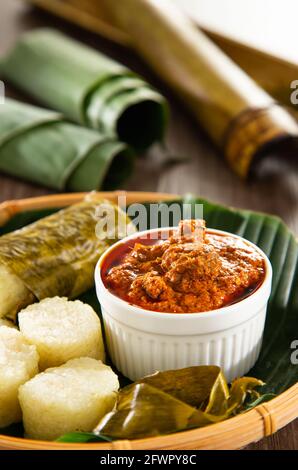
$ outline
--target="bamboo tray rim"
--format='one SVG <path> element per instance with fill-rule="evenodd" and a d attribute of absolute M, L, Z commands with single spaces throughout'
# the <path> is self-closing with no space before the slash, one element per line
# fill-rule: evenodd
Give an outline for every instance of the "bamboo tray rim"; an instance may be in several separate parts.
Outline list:
<path fill-rule="evenodd" d="M 273 399 L 241 415 L 236 416 L 220 423 L 210 425 L 206 427 L 156 437 L 131 440 L 120 440 L 111 442 L 82 444 L 32 440 L 24 438 L 18 438 L 0 434 L 0 450 L 68 450 L 180 450 L 194 449 L 201 450 L 231 450 L 238 449 L 271 435 L 298 417 L 298 381 L 297 383 Z M 26 211 L 66 206 L 78 202 L 84 198 L 87 193 L 74 193 L 70 194 L 61 194 L 6 201 L 0 204 L 0 225 L 7 223 L 13 216 Z M 152 201 L 168 201 L 174 199 L 181 198 L 181 196 L 167 193 L 113 191 L 115 192 L 97 192 L 98 197 L 114 201 L 120 196 L 126 196 L 128 204 Z"/>

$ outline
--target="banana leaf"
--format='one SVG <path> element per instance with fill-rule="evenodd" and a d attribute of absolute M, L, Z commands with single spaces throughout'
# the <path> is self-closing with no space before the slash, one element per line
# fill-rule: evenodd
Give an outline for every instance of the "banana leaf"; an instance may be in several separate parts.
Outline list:
<path fill-rule="evenodd" d="M 125 144 L 101 133 L 67 122 L 61 114 L 7 99 L 0 107 L 0 170 L 9 174 L 58 190 L 83 191 L 103 188 L 116 188 L 131 174 L 134 164 L 134 155 L 131 149 Z"/>
<path fill-rule="evenodd" d="M 251 395 L 249 403 L 243 406 L 243 412 L 281 393 L 293 385 L 298 381 L 298 366 L 291 362 L 292 346 L 293 341 L 298 339 L 298 262 L 298 244 L 295 236 L 280 218 L 265 214 L 244 210 L 231 209 L 190 195 L 178 200 L 167 203 L 160 203 L 160 208 L 174 203 L 181 207 L 183 203 L 189 204 L 192 210 L 190 216 L 195 216 L 195 204 L 203 204 L 204 217 L 208 227 L 228 231 L 245 237 L 258 245 L 270 258 L 273 268 L 273 287 L 268 310 L 261 353 L 255 366 L 247 375 L 258 379 L 266 383 L 262 388 L 262 396 L 258 397 Z M 55 209 L 43 209 L 18 214 L 4 226 L 0 228 L 0 235 L 22 227 L 52 213 Z M 92 289 L 79 298 L 88 303 L 100 314 L 95 291 Z M 154 227 L 154 220 L 150 218 L 149 203 L 147 207 L 146 221 Z M 128 379 L 121 377 L 121 383 L 122 387 L 129 383 Z M 15 430 L 7 430 L 7 433 L 17 435 L 19 431 Z M 240 390 L 242 399 L 246 391 L 244 386 L 244 391 Z M 245 385 L 242 381 L 241 387 Z"/>
<path fill-rule="evenodd" d="M 234 380 L 231 387 L 230 391 L 230 395 L 228 401 L 228 409 L 232 412 L 236 413 L 238 409 L 242 407 L 247 397 L 247 394 L 251 394 L 254 400 L 259 400 L 260 396 L 259 392 L 254 389 L 260 386 L 266 385 L 261 381 L 251 377 L 243 377 Z"/>
<path fill-rule="evenodd" d="M 156 388 L 146 384 L 137 384 L 126 390 L 121 391 L 119 395 L 119 400 L 117 410 L 107 414 L 96 429 L 95 433 L 118 439 L 130 439 L 154 436 L 171 433 L 191 428 L 204 426 L 222 420 L 219 417 L 208 415 L 162 391 Z"/>
<path fill-rule="evenodd" d="M 178 370 L 162 372 L 143 379 L 122 389 L 119 394 L 116 409 L 104 417 L 94 431 L 95 434 L 120 439 L 132 439 L 140 437 L 147 437 L 175 432 L 196 427 L 201 427 L 228 419 L 237 409 L 239 413 L 244 402 L 244 397 L 242 393 L 232 393 L 233 383 L 231 389 L 231 395 L 225 379 L 219 367 L 211 366 L 199 366 Z M 240 390 L 245 389 L 247 393 L 252 392 L 256 386 L 261 386 L 262 382 L 255 379 L 239 378 L 235 389 Z M 229 398 L 232 398 L 232 405 L 229 407 Z M 183 378 L 185 382 L 185 389 L 183 390 Z M 195 403 L 195 406 L 188 403 Z"/>
<path fill-rule="evenodd" d="M 101 254 L 113 243 L 121 237 L 117 227 L 130 226 L 130 220 L 123 211 L 111 203 L 92 196 L 82 202 L 69 207 L 22 228 L 0 237 L 0 317 L 15 319 L 16 314 L 21 308 L 38 300 L 55 296 L 75 298 L 92 287 L 94 282 L 94 268 Z M 98 237 L 97 225 L 99 214 L 102 209 L 115 224 L 116 229 L 113 234 L 106 233 L 104 237 Z"/>
<path fill-rule="evenodd" d="M 217 398 L 222 402 L 229 397 L 229 391 L 225 380 L 219 367 L 215 366 L 197 366 L 174 371 L 157 372 L 157 373 L 142 379 L 137 382 L 147 384 L 156 388 L 186 403 L 191 406 L 199 408 L 207 401 L 213 400 L 211 391 L 216 391 Z M 208 408 L 211 409 L 210 405 Z"/>
<path fill-rule="evenodd" d="M 69 442 L 74 443 L 85 443 L 104 442 L 109 442 L 112 440 L 108 438 L 103 436 L 98 436 L 93 433 L 74 432 L 72 433 L 68 433 L 57 439 L 57 442 L 61 442 L 65 443 Z"/>
<path fill-rule="evenodd" d="M 61 112 L 71 120 L 98 130 L 106 135 L 114 136 L 118 135 L 119 139 L 130 144 L 138 150 L 145 149 L 155 142 L 163 139 L 165 129 L 167 121 L 168 109 L 165 99 L 143 80 L 122 65 L 54 30 L 46 29 L 40 29 L 25 34 L 7 56 L 0 60 L 0 74 L 5 78 L 46 105 Z"/>

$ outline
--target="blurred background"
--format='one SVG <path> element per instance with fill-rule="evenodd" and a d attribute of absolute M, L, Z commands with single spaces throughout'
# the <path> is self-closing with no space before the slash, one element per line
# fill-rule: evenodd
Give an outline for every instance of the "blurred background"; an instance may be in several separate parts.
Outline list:
<path fill-rule="evenodd" d="M 210 0 L 175 0 L 175 2 L 201 26 L 220 33 L 250 46 L 255 47 L 283 58 L 297 63 L 298 59 L 298 51 L 295 45 L 298 39 L 297 22 L 298 4 L 293 0 Z"/>

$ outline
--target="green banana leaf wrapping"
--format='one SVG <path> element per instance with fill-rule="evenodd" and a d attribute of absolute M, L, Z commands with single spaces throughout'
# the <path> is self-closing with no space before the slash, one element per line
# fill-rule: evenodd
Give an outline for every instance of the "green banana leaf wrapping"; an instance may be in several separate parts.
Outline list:
<path fill-rule="evenodd" d="M 217 390 L 217 393 L 222 395 L 224 401 L 229 395 L 229 391 L 224 378 L 219 367 L 215 366 L 200 366 L 181 369 L 174 372 L 172 371 L 159 372 L 150 376 L 144 378 L 136 383 L 145 383 L 173 396 L 191 406 L 199 408 L 206 400 L 210 399 L 210 390 Z"/>
<path fill-rule="evenodd" d="M 101 133 L 67 122 L 61 114 L 35 107 L 12 100 L 6 99 L 5 103 L 0 106 L 0 170 L 27 180 L 59 190 L 82 191 L 104 188 L 116 188 L 131 174 L 134 163 L 134 155 L 127 145 Z"/>
<path fill-rule="evenodd" d="M 162 140 L 166 126 L 168 110 L 165 99 L 144 81 L 128 69 L 99 53 L 69 38 L 54 30 L 46 29 L 39 29 L 25 34 L 19 41 L 14 48 L 0 63 L 0 72 L 2 76 L 50 107 L 61 112 L 70 119 L 84 125 L 91 127 L 109 135 L 118 135 L 121 140 L 130 144 L 139 150 L 149 147 L 153 142 Z"/>
<path fill-rule="evenodd" d="M 137 382 L 122 389 L 119 394 L 116 410 L 110 413 L 103 418 L 94 432 L 111 438 L 124 439 L 129 439 L 154 436 L 162 434 L 166 434 L 196 427 L 201 427 L 228 419 L 236 411 L 240 412 L 247 393 L 251 393 L 255 387 L 263 385 L 262 380 L 243 378 L 238 379 L 236 389 L 245 388 L 245 394 L 233 393 L 233 383 L 230 391 L 220 368 L 216 366 L 198 366 L 178 370 L 161 372 L 144 378 Z M 233 406 L 229 406 L 232 399 Z"/>
<path fill-rule="evenodd" d="M 60 296 L 75 298 L 92 287 L 94 283 L 94 269 L 97 261 L 102 253 L 122 235 L 116 231 L 101 237 L 96 231 L 99 213 L 104 212 L 117 227 L 127 227 L 128 231 L 132 229 L 130 221 L 124 212 L 112 203 L 91 197 L 91 199 L 69 207 L 18 230 L 0 237 L 0 275 L 1 279 L 0 298 L 0 317 L 9 317 L 13 319 L 19 309 L 33 302 L 47 297 Z M 8 290 L 9 298 L 4 296 Z M 1 278 L 1 269 L 4 273 Z"/>

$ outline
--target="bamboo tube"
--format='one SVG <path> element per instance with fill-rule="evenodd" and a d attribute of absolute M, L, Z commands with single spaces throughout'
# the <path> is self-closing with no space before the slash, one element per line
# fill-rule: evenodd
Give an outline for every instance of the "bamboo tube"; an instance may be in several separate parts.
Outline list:
<path fill-rule="evenodd" d="M 274 144 L 288 144 L 297 142 L 298 126 L 293 116 L 281 107 L 224 53 L 201 31 L 168 0 L 123 0 L 119 2 L 101 0 L 100 7 L 104 6 L 106 12 L 114 24 L 131 37 L 134 47 L 152 67 L 182 98 L 211 137 L 224 151 L 226 159 L 237 174 L 246 178 L 254 162 L 261 153 L 267 151 L 274 152 Z"/>
<path fill-rule="evenodd" d="M 263 88 L 277 100 L 287 106 L 291 105 L 290 100 L 290 95 L 292 91 L 290 88 L 291 82 L 298 77 L 298 64 L 296 64 L 245 44 L 239 42 L 211 31 L 206 31 L 207 35 L 235 62 Z M 297 108 L 293 107 L 293 112 L 298 115 Z"/>
<path fill-rule="evenodd" d="M 131 41 L 128 35 L 123 33 L 119 28 L 114 27 L 107 19 L 104 14 L 100 9 L 100 3 L 95 0 L 63 0 L 23 0 L 26 2 L 34 5 L 39 8 L 43 9 L 72 23 L 76 24 L 85 29 L 101 35 L 106 38 L 114 42 L 123 46 L 129 46 Z M 96 2 L 96 14 L 94 14 L 95 6 Z"/>
<path fill-rule="evenodd" d="M 216 32 L 202 28 L 206 35 L 213 41 L 235 62 L 263 88 L 277 100 L 288 107 L 289 103 L 289 98 L 290 92 L 289 87 L 294 78 L 298 77 L 298 65 L 285 60 L 271 54 L 242 43 Z M 120 45 L 132 48 L 132 39 L 118 27 L 107 18 L 100 2 L 96 2 L 96 0 L 65 0 L 63 3 L 59 0 L 24 0 L 80 26 L 85 29 L 100 35 Z M 298 113 L 293 106 L 293 113 L 298 116 Z"/>

